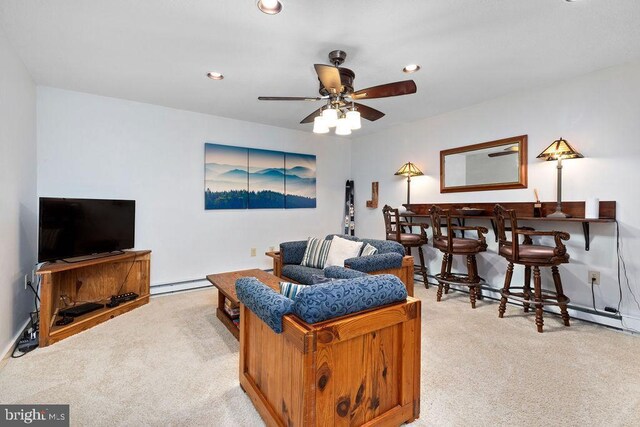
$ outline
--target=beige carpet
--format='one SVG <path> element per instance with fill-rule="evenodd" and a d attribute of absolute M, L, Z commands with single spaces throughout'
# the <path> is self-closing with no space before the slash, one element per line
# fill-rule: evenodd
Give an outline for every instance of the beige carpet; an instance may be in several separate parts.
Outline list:
<path fill-rule="evenodd" d="M 566 329 L 557 317 L 549 315 L 545 318 L 546 333 L 536 334 L 532 315 L 524 315 L 515 307 L 509 307 L 505 319 L 498 319 L 496 302 L 480 302 L 476 310 L 470 309 L 466 295 L 453 293 L 440 303 L 435 303 L 435 289 L 416 288 L 417 296 L 423 299 L 422 417 L 412 425 L 456 426 L 471 425 L 588 425 L 599 426 L 640 425 L 640 338 L 578 321 Z M 216 296 L 212 289 L 151 299 L 150 304 L 49 347 L 8 363 L 0 372 L 0 403 L 69 403 L 71 407 L 71 424 L 81 426 L 122 425 L 130 426 L 191 425 L 199 426 L 228 425 L 254 426 L 262 424 L 250 401 L 239 388 L 237 380 L 238 344 L 215 317 Z"/>

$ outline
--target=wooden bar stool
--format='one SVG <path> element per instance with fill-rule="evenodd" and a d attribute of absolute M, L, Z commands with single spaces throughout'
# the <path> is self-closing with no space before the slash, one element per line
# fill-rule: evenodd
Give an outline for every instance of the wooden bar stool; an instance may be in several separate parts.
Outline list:
<path fill-rule="evenodd" d="M 566 248 L 562 241 L 570 238 L 569 233 L 558 231 L 533 231 L 518 227 L 515 210 L 506 209 L 498 204 L 494 209 L 494 213 L 497 224 L 499 241 L 499 254 L 508 261 L 508 265 L 499 308 L 499 317 L 503 318 L 506 308 L 507 299 L 523 302 L 524 312 L 529 312 L 531 297 L 531 273 L 532 267 L 534 284 L 533 303 L 536 309 L 536 324 L 538 332 L 543 333 L 543 306 L 548 305 L 559 305 L 565 326 L 570 326 L 567 305 L 571 300 L 564 295 L 558 265 L 569 262 L 569 256 L 566 252 Z M 551 267 L 553 279 L 556 291 L 542 290 L 541 283 L 540 267 Z M 525 266 L 525 274 L 524 287 L 511 287 L 514 264 L 520 264 Z M 532 244 L 531 236 L 552 236 L 555 240 L 555 247 Z M 506 238 L 506 221 L 510 221 L 512 237 L 510 242 Z M 525 239 L 521 245 L 518 239 L 521 234 Z"/>
<path fill-rule="evenodd" d="M 414 264 L 414 273 L 422 275 L 425 286 L 428 290 L 428 282 L 423 250 L 422 246 L 428 243 L 426 232 L 429 224 L 419 223 L 404 223 L 400 222 L 399 211 L 398 209 L 385 205 L 382 210 L 385 222 L 386 240 L 392 240 L 400 243 L 404 246 L 406 255 L 412 256 L 412 248 L 417 247 L 420 261 L 420 265 Z M 411 233 L 413 225 L 420 227 L 420 234 Z M 410 232 L 405 234 L 404 227 L 408 227 Z"/>
<path fill-rule="evenodd" d="M 482 299 L 482 285 L 486 282 L 478 274 L 476 254 L 486 251 L 487 246 L 484 234 L 488 233 L 488 229 L 484 227 L 458 226 L 452 226 L 450 211 L 434 205 L 429 210 L 433 232 L 433 246 L 443 253 L 441 272 L 435 276 L 438 282 L 437 302 L 441 301 L 443 290 L 447 293 L 451 284 L 468 286 L 471 305 L 475 310 L 476 299 Z M 466 255 L 467 274 L 451 273 L 453 255 Z M 455 231 L 477 231 L 477 239 L 469 238 L 455 238 Z M 447 235 L 443 235 L 441 227 L 443 216 L 446 220 Z"/>

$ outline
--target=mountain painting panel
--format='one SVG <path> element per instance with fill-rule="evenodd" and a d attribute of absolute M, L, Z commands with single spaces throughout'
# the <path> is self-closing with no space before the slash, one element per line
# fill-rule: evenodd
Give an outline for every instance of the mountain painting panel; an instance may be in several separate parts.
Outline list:
<path fill-rule="evenodd" d="M 244 148 L 210 143 L 205 143 L 205 209 L 246 209 L 248 205 L 248 149 Z"/>
<path fill-rule="evenodd" d="M 287 209 L 304 208 L 316 208 L 316 156 L 312 155 L 292 153 L 285 153 L 285 205 Z"/>
<path fill-rule="evenodd" d="M 249 149 L 249 165 L 248 169 L 249 175 L 248 209 L 282 208 L 285 208 L 285 177 L 284 173 L 285 157 L 285 153 L 278 151 L 255 149 Z"/>

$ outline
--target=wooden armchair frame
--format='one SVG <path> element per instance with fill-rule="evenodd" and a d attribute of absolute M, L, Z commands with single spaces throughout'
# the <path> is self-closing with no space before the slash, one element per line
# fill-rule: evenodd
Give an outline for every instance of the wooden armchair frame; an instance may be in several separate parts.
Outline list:
<path fill-rule="evenodd" d="M 291 314 L 283 317 L 283 333 L 277 334 L 243 304 L 240 308 L 240 384 L 268 426 L 396 425 L 415 420 L 420 412 L 421 316 L 421 301 L 410 297 L 406 301 L 310 325 Z"/>

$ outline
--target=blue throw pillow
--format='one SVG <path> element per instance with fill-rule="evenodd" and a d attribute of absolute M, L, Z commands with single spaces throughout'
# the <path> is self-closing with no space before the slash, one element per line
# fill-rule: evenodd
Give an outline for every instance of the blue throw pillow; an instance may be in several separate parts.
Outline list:
<path fill-rule="evenodd" d="M 360 256 L 364 256 L 373 255 L 377 253 L 378 252 L 377 248 L 376 248 L 368 243 L 366 243 L 362 250 L 360 254 Z"/>
<path fill-rule="evenodd" d="M 301 265 L 307 267 L 323 269 L 325 265 L 328 256 L 332 241 L 316 238 L 309 237 L 306 249 L 302 260 Z"/>

